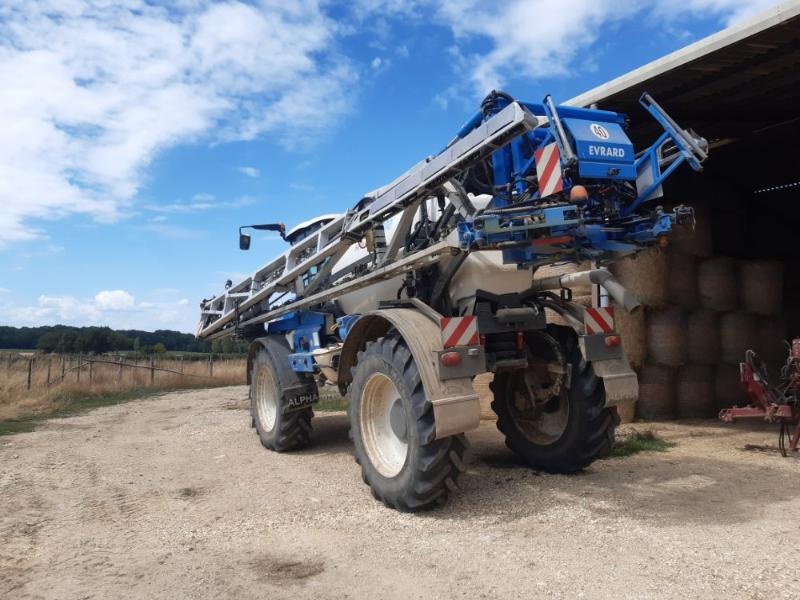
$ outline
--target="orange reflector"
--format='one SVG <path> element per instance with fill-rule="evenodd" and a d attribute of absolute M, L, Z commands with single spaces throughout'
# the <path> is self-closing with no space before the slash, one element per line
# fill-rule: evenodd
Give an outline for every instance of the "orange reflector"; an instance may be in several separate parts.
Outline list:
<path fill-rule="evenodd" d="M 616 335 L 610 335 L 605 337 L 605 343 L 607 347 L 616 347 L 620 345 L 620 336 Z"/>
<path fill-rule="evenodd" d="M 453 351 L 442 353 L 440 358 L 442 365 L 446 367 L 453 367 L 459 365 L 461 362 L 461 356 L 459 352 Z"/>

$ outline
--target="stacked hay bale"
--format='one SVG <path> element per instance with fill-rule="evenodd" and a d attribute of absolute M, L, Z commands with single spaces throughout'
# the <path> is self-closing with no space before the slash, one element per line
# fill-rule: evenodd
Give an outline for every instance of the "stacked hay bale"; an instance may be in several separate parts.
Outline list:
<path fill-rule="evenodd" d="M 626 259 L 611 266 L 611 270 L 623 284 L 637 294 L 645 306 L 644 317 L 643 334 L 629 323 L 635 318 L 618 311 L 617 322 L 632 365 L 639 373 L 640 393 L 635 414 L 642 419 L 706 418 L 715 416 L 719 409 L 748 402 L 738 377 L 738 363 L 743 360 L 747 349 L 755 349 L 767 363 L 770 373 L 774 373 L 786 354 L 784 339 L 788 327 L 781 315 L 783 300 L 783 264 L 774 261 L 742 260 L 713 255 L 709 212 L 700 210 L 695 231 L 677 228 L 666 250 L 650 249 L 635 259 Z M 644 338 L 645 353 L 639 351 Z M 630 352 L 629 339 L 633 339 Z"/>

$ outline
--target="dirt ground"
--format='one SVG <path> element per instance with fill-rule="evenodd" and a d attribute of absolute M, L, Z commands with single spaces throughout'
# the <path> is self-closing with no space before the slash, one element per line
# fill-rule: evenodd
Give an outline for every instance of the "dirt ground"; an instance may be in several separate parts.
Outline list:
<path fill-rule="evenodd" d="M 682 598 L 800 598 L 800 460 L 741 449 L 746 442 L 776 443 L 773 428 L 754 431 L 710 422 L 656 425 L 662 436 L 678 443 L 671 451 L 598 461 L 585 474 L 570 476 L 539 475 L 518 464 L 490 421 L 469 435 L 475 457 L 458 493 L 446 507 L 419 515 L 400 514 L 375 503 L 352 458 L 344 413 L 320 414 L 315 419 L 314 446 L 304 451 L 280 455 L 263 450 L 248 423 L 245 387 L 180 392 L 100 409 L 79 416 L 52 420 L 35 432 L 0 438 L 0 598 L 403 598 Z"/>

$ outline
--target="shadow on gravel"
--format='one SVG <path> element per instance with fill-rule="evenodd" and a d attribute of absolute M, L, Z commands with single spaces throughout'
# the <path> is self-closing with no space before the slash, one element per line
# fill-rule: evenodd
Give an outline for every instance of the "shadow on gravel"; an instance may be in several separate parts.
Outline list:
<path fill-rule="evenodd" d="M 779 457 L 754 464 L 719 459 L 708 455 L 678 456 L 669 452 L 641 453 L 634 457 L 599 461 L 585 471 L 572 475 L 554 475 L 532 471 L 504 446 L 501 437 L 488 429 L 483 429 L 471 436 L 473 458 L 468 470 L 460 481 L 460 489 L 445 506 L 420 515 L 424 519 L 468 520 L 480 515 L 505 523 L 540 517 L 552 509 L 575 507 L 585 514 L 587 510 L 597 516 L 625 518 L 658 523 L 663 526 L 684 526 L 688 523 L 719 525 L 731 525 L 761 518 L 765 509 L 765 498 L 770 503 L 796 501 L 800 496 L 800 489 L 785 483 L 798 475 L 797 463 Z M 669 435 L 673 440 L 682 436 Z"/>
<path fill-rule="evenodd" d="M 341 453 L 352 454 L 352 444 L 349 438 L 349 419 L 347 415 L 342 413 L 316 413 L 312 421 L 312 429 L 311 446 L 298 451 L 295 454 L 311 456 L 337 454 Z"/>

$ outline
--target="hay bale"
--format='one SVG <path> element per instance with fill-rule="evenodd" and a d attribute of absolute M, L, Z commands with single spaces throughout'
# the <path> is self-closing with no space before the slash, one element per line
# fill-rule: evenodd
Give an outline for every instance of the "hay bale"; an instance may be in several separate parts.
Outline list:
<path fill-rule="evenodd" d="M 695 308 L 698 304 L 697 260 L 693 255 L 668 252 L 667 257 L 668 274 L 667 283 L 667 293 L 669 302 L 676 305 L 689 309 Z"/>
<path fill-rule="evenodd" d="M 483 373 L 476 376 L 473 380 L 473 387 L 480 400 L 480 418 L 483 420 L 496 420 L 496 415 L 491 407 L 491 403 L 494 399 L 493 393 L 489 387 L 494 377 L 494 373 Z"/>
<path fill-rule="evenodd" d="M 687 323 L 685 311 L 678 307 L 672 307 L 660 310 L 648 310 L 647 315 L 647 358 L 651 363 L 670 366 L 679 366 L 685 363 L 687 358 Z"/>
<path fill-rule="evenodd" d="M 779 261 L 757 260 L 740 261 L 739 268 L 739 289 L 743 308 L 749 311 L 763 315 L 776 316 L 781 313 L 783 298 L 783 275 L 784 265 Z"/>
<path fill-rule="evenodd" d="M 629 257 L 611 264 L 609 269 L 624 287 L 633 292 L 644 305 L 655 307 L 662 307 L 668 305 L 667 276 L 667 264 L 666 253 L 655 247 L 639 253 L 633 257 Z"/>
<path fill-rule="evenodd" d="M 669 236 L 670 248 L 677 252 L 702 258 L 707 258 L 713 255 L 712 217 L 710 208 L 706 205 L 695 203 L 695 227 L 688 226 L 675 226 Z"/>
<path fill-rule="evenodd" d="M 620 423 L 630 423 L 635 420 L 636 408 L 637 402 L 635 401 L 622 403 L 616 406 L 617 413 L 620 418 Z"/>
<path fill-rule="evenodd" d="M 643 366 L 639 378 L 639 396 L 636 406 L 636 414 L 638 418 L 649 420 L 667 420 L 675 418 L 676 411 L 675 394 L 675 370 L 669 367 L 648 364 Z"/>
<path fill-rule="evenodd" d="M 765 317 L 757 317 L 756 330 L 757 341 L 755 349 L 759 356 L 765 361 L 769 363 L 781 363 L 786 360 L 788 355 L 787 338 L 787 324 L 785 320 L 781 318 Z"/>
<path fill-rule="evenodd" d="M 739 365 L 719 364 L 716 369 L 715 378 L 715 390 L 716 408 L 719 410 L 735 406 L 744 406 L 748 404 L 748 397 L 740 381 Z"/>
<path fill-rule="evenodd" d="M 690 362 L 700 364 L 716 364 L 720 358 L 720 333 L 718 312 L 707 309 L 697 309 L 689 314 L 687 320 L 687 358 Z"/>
<path fill-rule="evenodd" d="M 758 343 L 758 339 L 755 316 L 751 313 L 740 311 L 720 315 L 720 336 L 721 358 L 724 363 L 737 364 L 744 359 L 747 349 L 755 349 Z"/>
<path fill-rule="evenodd" d="M 640 368 L 643 364 L 646 357 L 647 349 L 646 342 L 647 338 L 645 320 L 645 310 L 640 309 L 630 314 L 622 308 L 617 306 L 614 313 L 615 329 L 621 336 L 623 348 L 630 364 L 635 369 Z"/>
<path fill-rule="evenodd" d="M 738 305 L 738 296 L 735 260 L 721 256 L 704 260 L 698 264 L 698 291 L 700 303 L 703 307 L 719 311 L 726 311 L 735 310 Z"/>
<path fill-rule="evenodd" d="M 716 416 L 715 384 L 714 371 L 713 367 L 706 365 L 685 365 L 678 370 L 676 386 L 676 405 L 678 418 L 710 418 Z"/>

